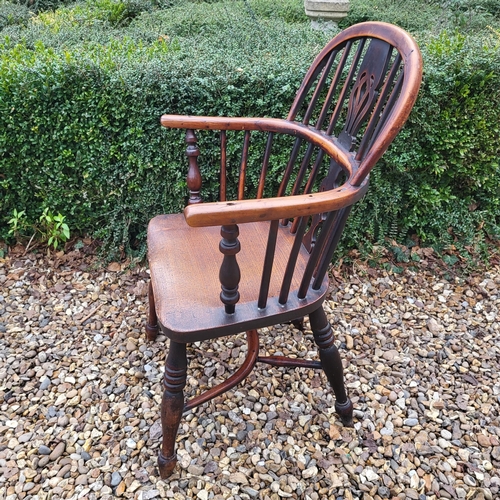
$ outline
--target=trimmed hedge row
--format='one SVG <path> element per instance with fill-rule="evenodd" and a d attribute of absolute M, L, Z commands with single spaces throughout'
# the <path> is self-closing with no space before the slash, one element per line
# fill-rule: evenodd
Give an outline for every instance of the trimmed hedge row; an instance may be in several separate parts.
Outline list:
<path fill-rule="evenodd" d="M 308 65 L 331 35 L 310 30 L 295 0 L 202 3 L 182 2 L 161 11 L 154 4 L 122 24 L 102 12 L 114 12 L 112 0 L 101 0 L 75 5 L 38 15 L 25 26 L 18 24 L 4 27 L 0 48 L 0 235 L 5 239 L 12 210 L 26 210 L 29 221 L 36 221 L 45 207 L 65 215 L 69 228 L 104 239 L 110 252 L 143 253 L 147 220 L 158 213 L 180 210 L 184 204 L 186 163 L 182 133 L 160 129 L 159 116 L 163 113 L 285 117 Z M 500 43 L 495 31 L 485 31 L 475 37 L 446 32 L 420 37 L 426 72 L 421 95 L 407 126 L 373 174 L 371 191 L 353 213 L 346 231 L 345 246 L 382 241 L 387 235 L 402 242 L 413 232 L 430 243 L 458 241 L 466 242 L 500 234 L 500 150 Z M 217 191 L 217 139 L 208 133 L 200 135 L 201 162 L 208 199 Z M 240 151 L 235 145 L 230 151 L 231 162 L 237 165 Z M 272 167 L 278 170 L 285 157 L 285 150 Z M 253 162 L 250 178 L 257 176 L 258 161 Z"/>

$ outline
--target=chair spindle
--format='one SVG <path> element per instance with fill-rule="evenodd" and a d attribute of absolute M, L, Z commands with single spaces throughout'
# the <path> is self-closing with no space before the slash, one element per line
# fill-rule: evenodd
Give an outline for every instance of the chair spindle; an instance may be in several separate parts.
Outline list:
<path fill-rule="evenodd" d="M 202 179 L 197 160 L 200 153 L 197 144 L 197 139 L 194 130 L 188 129 L 186 132 L 186 136 L 185 140 L 188 145 L 186 151 L 186 155 L 188 156 L 189 166 L 187 177 L 187 185 L 189 192 L 189 198 L 188 203 L 189 205 L 201 203 L 202 199 L 200 194 L 202 183 Z"/>
<path fill-rule="evenodd" d="M 266 146 L 262 163 L 262 167 L 256 196 L 259 200 L 263 197 L 265 184 L 271 151 L 274 135 L 272 132 L 270 132 L 267 139 Z"/>
<path fill-rule="evenodd" d="M 277 195 L 278 197 L 285 196 L 288 183 L 293 170 L 294 165 L 300 151 L 302 144 L 302 139 L 297 137 L 294 143 L 286 169 L 282 180 L 279 187 Z"/>
<path fill-rule="evenodd" d="M 313 290 L 318 290 L 321 286 L 323 278 L 324 277 L 331 262 L 332 257 L 338 244 L 352 207 L 352 205 L 338 211 L 330 234 L 325 244 L 325 250 L 323 251 L 314 276 L 314 281 L 312 286 Z"/>
<path fill-rule="evenodd" d="M 243 200 L 244 198 L 245 185 L 247 164 L 248 162 L 248 156 L 250 137 L 250 131 L 246 130 L 244 136 L 244 141 L 240 166 L 239 176 L 238 191 L 238 200 Z"/>
<path fill-rule="evenodd" d="M 219 278 L 221 285 L 221 290 L 220 297 L 225 306 L 225 312 L 232 315 L 235 311 L 235 305 L 239 300 L 240 296 L 238 289 L 240 278 L 240 269 L 235 255 L 239 252 L 241 247 L 238 239 L 239 231 L 237 224 L 230 225 L 222 225 L 221 232 L 222 239 L 219 245 L 219 250 L 224 256 L 219 274 Z"/>
<path fill-rule="evenodd" d="M 332 66 L 335 60 L 337 53 L 336 51 L 332 51 L 324 67 L 320 78 L 317 84 L 306 111 L 303 120 L 302 120 L 305 125 L 308 125 L 313 113 L 319 98 L 324 88 L 330 72 Z"/>
<path fill-rule="evenodd" d="M 220 131 L 221 151 L 221 156 L 220 179 L 220 201 L 226 201 L 226 197 L 227 169 L 227 141 L 226 130 Z"/>
<path fill-rule="evenodd" d="M 301 246 L 303 242 L 303 235 L 306 228 L 309 217 L 300 217 L 300 218 L 292 247 L 285 271 L 279 296 L 279 303 L 283 305 L 287 302 L 294 271 Z"/>
<path fill-rule="evenodd" d="M 337 103 L 330 119 L 330 122 L 327 131 L 328 136 L 334 133 L 333 132 L 339 118 L 341 112 L 344 106 L 345 100 L 348 93 L 351 89 L 350 83 L 353 79 L 356 72 L 357 67 L 363 51 L 365 43 L 365 39 L 362 39 L 359 44 L 350 67 L 349 72 L 347 76 L 338 98 Z"/>
<path fill-rule="evenodd" d="M 325 220 L 322 224 L 321 231 L 317 241 L 313 248 L 305 270 L 302 279 L 298 292 L 298 298 L 301 299 L 305 298 L 315 270 L 323 252 L 328 235 L 335 220 L 338 212 L 334 211 L 329 212 Z"/>
<path fill-rule="evenodd" d="M 279 222 L 278 220 L 271 221 L 268 235 L 268 239 L 265 256 L 262 277 L 258 301 L 258 308 L 263 310 L 266 306 L 273 264 L 275 252 L 277 237 Z"/>

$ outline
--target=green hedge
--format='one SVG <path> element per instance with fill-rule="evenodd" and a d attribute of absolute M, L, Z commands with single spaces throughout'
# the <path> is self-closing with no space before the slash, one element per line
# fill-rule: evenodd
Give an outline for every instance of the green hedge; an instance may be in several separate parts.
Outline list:
<path fill-rule="evenodd" d="M 58 8 L 5 26 L 0 37 L 0 235 L 6 239 L 12 210 L 26 210 L 28 221 L 35 223 L 44 208 L 64 214 L 70 228 L 105 240 L 108 249 L 143 254 L 146 223 L 156 213 L 179 211 L 184 204 L 186 163 L 182 132 L 162 130 L 158 123 L 161 113 L 284 117 L 305 72 L 313 58 L 332 34 L 312 31 L 303 16 L 301 0 L 256 0 L 206 3 L 185 1 L 159 3 L 94 0 Z M 375 171 L 368 196 L 355 209 L 346 232 L 345 246 L 382 241 L 387 235 L 402 242 L 414 232 L 430 243 L 481 240 L 485 234 L 498 237 L 500 221 L 499 125 L 500 121 L 500 38 L 494 30 L 483 29 L 473 36 L 456 32 L 414 33 L 422 47 L 426 72 L 421 95 L 409 123 Z M 201 161 L 207 198 L 213 197 L 216 190 L 217 149 L 215 136 L 203 132 L 200 136 Z M 236 166 L 240 150 L 231 145 L 230 160 Z M 258 160 L 251 165 L 250 178 L 257 176 Z M 277 171 L 285 154 L 272 165 Z"/>

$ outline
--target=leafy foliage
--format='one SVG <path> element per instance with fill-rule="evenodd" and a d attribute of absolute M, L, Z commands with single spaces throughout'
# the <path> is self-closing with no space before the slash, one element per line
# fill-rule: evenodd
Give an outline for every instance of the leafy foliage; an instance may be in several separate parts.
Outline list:
<path fill-rule="evenodd" d="M 327 40 L 325 33 L 312 31 L 304 19 L 302 0 L 193 1 L 189 0 L 89 0 L 33 15 L 28 13 L 1 27 L 0 44 L 0 237 L 8 238 L 13 210 L 22 211 L 25 224 L 36 225 L 45 207 L 65 216 L 63 223 L 74 231 L 91 234 L 105 241 L 109 250 L 143 255 L 147 220 L 156 214 L 181 210 L 186 196 L 186 163 L 183 133 L 160 129 L 159 118 L 162 113 L 231 116 L 285 116 L 308 65 Z M 500 46 L 494 9 L 483 12 L 481 28 L 473 34 L 455 30 L 453 18 L 441 17 L 449 29 L 428 28 L 438 12 L 444 12 L 443 3 L 433 2 L 405 17 L 409 7 L 394 9 L 398 2 L 386 0 L 354 0 L 346 24 L 366 18 L 394 21 L 413 31 L 423 50 L 425 74 L 421 95 L 407 125 L 373 173 L 368 196 L 354 208 L 346 231 L 345 246 L 369 246 L 388 237 L 403 243 L 413 233 L 430 243 L 484 242 L 485 236 L 498 237 L 500 233 L 499 153 L 500 95 Z M 217 192 L 218 138 L 209 132 L 199 134 L 205 199 L 214 199 Z M 248 179 L 256 179 L 265 138 L 257 135 L 252 140 Z M 290 148 L 284 140 L 270 168 L 277 174 L 282 171 Z M 228 145 L 229 164 L 237 168 L 242 144 L 234 138 Z M 485 27 L 492 20 L 493 31 Z"/>

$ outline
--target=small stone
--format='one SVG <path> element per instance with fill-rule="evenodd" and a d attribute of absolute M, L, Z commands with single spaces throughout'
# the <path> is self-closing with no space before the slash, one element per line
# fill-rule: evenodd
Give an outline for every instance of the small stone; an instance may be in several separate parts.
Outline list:
<path fill-rule="evenodd" d="M 50 385 L 51 384 L 51 380 L 47 377 L 44 377 L 41 381 L 39 389 L 42 391 L 46 390 Z"/>
<path fill-rule="evenodd" d="M 86 485 L 88 484 L 88 480 L 87 475 L 81 475 L 77 477 L 75 481 L 75 485 Z"/>
<path fill-rule="evenodd" d="M 413 500 L 418 500 L 419 498 L 418 490 L 417 492 L 416 490 L 411 488 L 407 488 L 405 491 L 405 498 L 407 498 Z"/>
<path fill-rule="evenodd" d="M 246 475 L 240 472 L 235 472 L 231 474 L 230 473 L 229 480 L 230 482 L 238 484 L 248 484 L 248 479 Z"/>
<path fill-rule="evenodd" d="M 162 428 L 161 423 L 158 419 L 150 428 L 149 432 L 149 436 L 151 440 L 156 441 L 162 436 Z"/>
<path fill-rule="evenodd" d="M 394 426 L 392 422 L 391 421 L 387 421 L 385 424 L 385 426 L 380 430 L 380 434 L 383 435 L 392 436 L 394 432 Z"/>
<path fill-rule="evenodd" d="M 52 461 L 56 460 L 64 453 L 66 446 L 65 442 L 60 442 L 49 455 L 49 459 Z"/>
<path fill-rule="evenodd" d="M 113 472 L 111 477 L 111 481 L 110 485 L 113 487 L 115 487 L 119 485 L 122 480 L 120 473 L 115 471 L 116 472 Z"/>
<path fill-rule="evenodd" d="M 452 433 L 447 430 L 443 429 L 441 432 L 441 437 L 446 440 L 450 441 L 452 438 Z"/>
<path fill-rule="evenodd" d="M 137 445 L 136 441 L 131 438 L 130 438 L 126 440 L 126 446 L 129 448 L 134 449 L 138 446 Z"/>
<path fill-rule="evenodd" d="M 474 487 L 476 486 L 476 482 L 474 478 L 470 475 L 469 474 L 465 474 L 463 479 L 465 484 L 469 486 Z"/>
<path fill-rule="evenodd" d="M 38 453 L 41 455 L 50 455 L 52 451 L 50 448 L 44 445 L 40 445 L 38 449 Z"/>
<path fill-rule="evenodd" d="M 159 496 L 160 496 L 160 491 L 156 489 L 151 489 L 153 490 L 144 491 L 142 495 L 142 499 L 145 500 L 150 500 Z"/>
<path fill-rule="evenodd" d="M 32 431 L 27 433 L 25 433 L 18 437 L 19 444 L 20 443 L 25 443 L 29 441 L 33 435 Z"/>
<path fill-rule="evenodd" d="M 28 482 L 24 484 L 23 488 L 23 492 L 28 492 L 32 489 L 33 489 L 35 485 L 36 484 L 32 482 Z"/>
<path fill-rule="evenodd" d="M 256 498 L 259 494 L 260 493 L 256 490 L 248 486 L 244 486 L 242 490 L 252 498 Z"/>
<path fill-rule="evenodd" d="M 354 341 L 352 336 L 350 335 L 346 335 L 346 348 L 349 350 L 353 349 L 354 345 Z"/>
<path fill-rule="evenodd" d="M 312 416 L 310 415 L 300 415 L 299 418 L 299 424 L 302 428 L 303 427 L 311 420 Z"/>
<path fill-rule="evenodd" d="M 406 426 L 413 427 L 419 424 L 419 423 L 418 419 L 414 418 L 407 418 L 409 419 L 405 419 L 403 423 Z"/>
<path fill-rule="evenodd" d="M 427 322 L 427 327 L 429 331 L 433 334 L 436 334 L 440 332 L 443 328 L 434 318 L 430 318 Z"/>
<path fill-rule="evenodd" d="M 195 476 L 200 476 L 203 474 L 204 468 L 205 467 L 198 465 L 194 464 L 190 464 L 187 470 L 188 470 L 189 473 Z"/>
<path fill-rule="evenodd" d="M 383 358 L 384 359 L 388 361 L 392 361 L 399 357 L 399 352 L 396 350 L 387 350 L 389 351 L 385 351 L 382 356 Z"/>
<path fill-rule="evenodd" d="M 203 471 L 203 474 L 212 474 L 216 472 L 219 468 L 216 462 L 214 461 L 209 461 L 206 465 Z"/>
<path fill-rule="evenodd" d="M 376 473 L 371 469 L 368 468 L 364 470 L 363 473 L 368 481 L 372 482 L 376 481 L 380 479 L 377 473 Z"/>
<path fill-rule="evenodd" d="M 312 466 L 302 471 L 302 477 L 305 479 L 309 479 L 315 477 L 318 473 L 318 469 L 316 466 Z"/>
<path fill-rule="evenodd" d="M 126 490 L 126 485 L 124 481 L 121 481 L 117 486 L 114 491 L 115 496 L 122 496 L 123 494 Z"/>
<path fill-rule="evenodd" d="M 485 434 L 477 434 L 477 440 L 479 444 L 483 447 L 491 447 L 491 443 L 489 437 L 484 435 Z"/>

